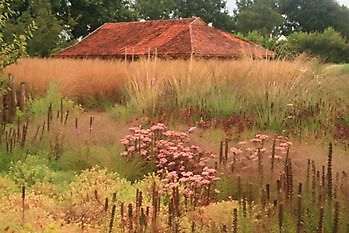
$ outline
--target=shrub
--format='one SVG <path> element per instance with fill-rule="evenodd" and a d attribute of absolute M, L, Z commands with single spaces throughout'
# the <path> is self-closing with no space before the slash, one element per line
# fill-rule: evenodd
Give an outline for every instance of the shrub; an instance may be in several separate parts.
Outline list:
<path fill-rule="evenodd" d="M 336 62 L 334 63 L 349 62 L 349 45 L 343 36 L 330 27 L 326 29 L 322 33 L 318 32 L 313 32 L 309 33 L 305 32 L 298 32 L 294 33 L 289 36 L 288 41 L 290 47 L 301 53 L 305 52 L 312 56 L 320 57 L 324 62 Z"/>
<path fill-rule="evenodd" d="M 93 199 L 95 196 L 95 189 L 99 193 L 104 195 L 99 197 L 103 202 L 105 197 L 111 197 L 113 193 L 117 193 L 119 199 L 124 200 L 129 198 L 127 189 L 131 187 L 131 183 L 124 179 L 120 178 L 117 173 L 107 172 L 109 170 L 95 166 L 91 168 L 83 171 L 76 176 L 75 180 L 71 183 L 69 187 L 73 203 L 79 203 L 80 201 Z"/>
<path fill-rule="evenodd" d="M 18 185 L 32 186 L 38 182 L 51 182 L 54 176 L 54 172 L 49 169 L 48 164 L 48 160 L 42 158 L 37 155 L 28 155 L 26 159 L 15 162 L 12 163 L 9 169 L 9 177 Z"/>
<path fill-rule="evenodd" d="M 0 199 L 3 196 L 7 196 L 13 192 L 17 189 L 17 187 L 13 180 L 10 180 L 12 179 L 5 177 L 1 177 L 0 175 Z"/>
<path fill-rule="evenodd" d="M 259 31 L 254 30 L 246 34 L 242 34 L 240 33 L 236 34 L 236 36 L 242 39 L 249 40 L 247 41 L 253 42 L 275 52 L 278 59 L 288 58 L 292 58 L 296 56 L 295 49 L 290 47 L 288 42 L 286 41 L 288 40 L 279 40 L 279 38 L 278 37 L 266 36 L 259 32 Z"/>
<path fill-rule="evenodd" d="M 89 169 L 82 171 L 69 186 L 69 190 L 65 204 L 66 208 L 65 217 L 66 221 L 80 224 L 83 229 L 84 224 L 96 224 L 105 216 L 104 207 L 104 203 L 106 198 L 112 201 L 113 193 L 115 193 L 117 198 L 114 200 L 123 201 L 131 201 L 131 200 L 135 192 L 135 190 L 127 180 L 120 178 L 118 174 L 109 172 L 105 169 L 96 166 Z"/>
<path fill-rule="evenodd" d="M 48 108 L 52 103 L 52 110 L 54 113 L 60 110 L 61 104 L 63 104 L 64 110 L 69 110 L 71 115 L 72 114 L 77 113 L 81 111 L 82 110 L 80 106 L 76 105 L 73 101 L 65 98 L 62 98 L 59 92 L 58 93 L 58 88 L 55 84 L 50 84 L 46 92 L 46 95 L 40 98 L 34 99 L 31 100 L 29 104 L 28 113 L 35 116 L 46 114 L 47 114 Z"/>

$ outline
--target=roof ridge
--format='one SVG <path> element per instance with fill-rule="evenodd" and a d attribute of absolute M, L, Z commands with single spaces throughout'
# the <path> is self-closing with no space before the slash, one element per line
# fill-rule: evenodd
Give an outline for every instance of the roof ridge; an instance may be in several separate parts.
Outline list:
<path fill-rule="evenodd" d="M 194 55 L 195 54 L 194 45 L 193 36 L 192 29 L 192 25 L 197 22 L 207 25 L 204 20 L 203 20 L 199 17 L 194 17 L 194 20 L 190 22 L 189 26 L 188 24 L 189 28 L 190 42 L 191 51 L 191 55 Z"/>
<path fill-rule="evenodd" d="M 190 24 L 191 23 L 198 19 L 197 17 L 192 17 L 194 18 L 185 18 L 163 19 L 150 20 L 138 21 L 125 21 L 115 22 L 111 22 L 103 23 L 107 25 L 116 24 L 136 24 L 143 23 L 160 22 L 176 22 L 176 21 L 180 22 L 189 21 L 188 23 Z"/>
<path fill-rule="evenodd" d="M 195 21 L 193 21 L 187 26 L 189 27 L 189 31 L 190 45 L 191 57 L 195 52 L 193 48 L 193 38 L 192 27 L 192 23 Z"/>

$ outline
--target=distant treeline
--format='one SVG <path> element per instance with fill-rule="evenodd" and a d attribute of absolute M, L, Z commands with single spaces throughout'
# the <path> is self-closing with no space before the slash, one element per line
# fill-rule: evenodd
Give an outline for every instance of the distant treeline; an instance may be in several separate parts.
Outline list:
<path fill-rule="evenodd" d="M 32 35 L 26 45 L 28 54 L 32 56 L 49 56 L 56 51 L 73 43 L 78 39 L 87 35 L 106 22 L 112 22 L 177 18 L 181 18 L 197 16 L 216 27 L 254 41 L 283 55 L 295 54 L 303 52 L 320 57 L 325 61 L 334 62 L 349 62 L 349 46 L 347 42 L 349 37 L 349 8 L 340 5 L 334 0 L 236 0 L 236 8 L 231 16 L 227 9 L 226 0 L 94 0 L 6 0 L 1 5 L 8 4 L 11 11 L 11 15 L 2 29 L 4 42 L 13 41 L 15 35 L 27 35 L 28 26 L 35 22 L 36 30 L 32 30 Z M 281 35 L 288 37 L 287 42 L 277 42 Z"/>

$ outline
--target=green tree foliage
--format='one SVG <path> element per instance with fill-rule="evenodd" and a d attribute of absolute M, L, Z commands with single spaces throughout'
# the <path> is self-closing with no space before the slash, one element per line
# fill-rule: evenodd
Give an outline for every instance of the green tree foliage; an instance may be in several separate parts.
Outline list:
<path fill-rule="evenodd" d="M 135 8 L 139 15 L 139 18 L 144 19 L 156 19 L 179 18 L 185 18 L 198 17 L 202 18 L 205 22 L 210 23 L 215 27 L 228 31 L 232 31 L 234 25 L 232 17 L 228 13 L 226 6 L 226 1 L 218 0 L 152 0 L 136 0 L 135 4 Z"/>
<path fill-rule="evenodd" d="M 163 19 L 167 19 L 173 17 L 175 12 L 177 8 L 177 4 L 176 0 L 137 0 L 135 4 L 135 8 L 138 14 L 138 17 L 143 19 L 150 20 Z"/>
<path fill-rule="evenodd" d="M 337 11 L 336 16 L 336 20 L 334 25 L 333 26 L 337 31 L 342 33 L 348 40 L 349 38 L 349 8 L 344 6 L 340 6 Z"/>
<path fill-rule="evenodd" d="M 136 16 L 135 12 L 131 8 L 131 0 L 70 0 L 70 15 L 75 24 L 72 27 L 72 33 L 75 38 L 85 36 L 93 31 L 101 25 L 106 22 L 129 21 L 135 20 Z"/>
<path fill-rule="evenodd" d="M 247 40 L 263 46 L 264 47 L 269 49 L 273 49 L 275 43 L 276 45 L 277 41 L 276 37 L 265 36 L 258 31 L 256 29 L 245 34 L 241 33 L 237 33 L 235 36 L 239 37 L 239 38 Z"/>
<path fill-rule="evenodd" d="M 251 42 L 253 42 L 275 52 L 276 52 L 276 58 L 281 59 L 294 57 L 297 53 L 294 49 L 290 48 L 288 41 L 276 37 L 272 37 L 268 35 L 266 36 L 262 34 L 258 31 L 254 30 L 245 34 L 241 33 L 237 33 L 234 35 L 239 38 L 247 40 Z"/>
<path fill-rule="evenodd" d="M 69 28 L 69 27 L 73 25 L 73 22 L 70 11 L 71 4 L 70 1 L 66 0 L 50 0 L 52 11 L 52 12 L 57 19 L 64 22 L 64 26 Z"/>
<path fill-rule="evenodd" d="M 14 12 L 11 8 L 10 0 L 6 1 L 0 1 L 0 94 L 5 94 L 7 89 L 5 83 L 7 82 L 2 79 L 3 70 L 6 66 L 11 64 L 15 62 L 20 57 L 26 54 L 26 50 L 27 40 L 32 37 L 32 33 L 36 27 L 34 22 L 32 22 L 27 26 L 25 31 L 21 34 L 13 34 L 10 40 L 6 40 L 3 32 L 6 30 L 6 26 Z"/>
<path fill-rule="evenodd" d="M 226 6 L 226 1 L 224 0 L 177 0 L 177 12 L 175 16 L 185 18 L 196 16 L 197 17 L 201 17 L 205 22 L 210 23 L 215 27 L 228 31 L 232 31 L 234 25 L 232 17 L 228 15 L 228 12 Z"/>
<path fill-rule="evenodd" d="M 237 10 L 236 8 L 235 13 L 241 12 L 241 11 L 250 9 L 253 5 L 254 4 L 254 0 L 236 0 L 236 4 Z"/>
<path fill-rule="evenodd" d="M 5 40 L 9 41 L 13 40 L 13 35 L 22 34 L 26 31 L 26 25 L 27 25 L 34 21 L 37 26 L 37 30 L 34 31 L 32 38 L 27 41 L 27 50 L 29 55 L 36 56 L 44 56 L 46 57 L 50 55 L 54 49 L 64 42 L 64 39 L 61 34 L 63 30 L 62 21 L 58 20 L 53 13 L 52 10 L 50 1 L 46 0 L 18 1 L 18 0 L 13 2 L 12 7 L 14 11 L 14 15 L 9 21 L 6 26 L 5 33 Z"/>
<path fill-rule="evenodd" d="M 21 56 L 25 55 L 26 51 L 27 39 L 32 36 L 31 32 L 35 29 L 35 25 L 32 21 L 28 26 L 28 23 L 26 27 L 22 34 L 15 34 L 11 35 L 11 40 L 6 40 L 5 36 L 3 32 L 5 31 L 11 16 L 15 13 L 11 8 L 10 1 L 1 1 L 0 4 L 0 62 L 0 74 L 5 66 L 13 63 Z"/>
<path fill-rule="evenodd" d="M 329 27 L 333 27 L 337 31 L 341 32 L 344 36 L 349 37 L 349 9 L 343 6 L 341 6 L 334 0 L 279 0 L 279 12 L 287 16 L 287 23 L 288 24 L 284 25 L 283 32 L 285 34 L 289 34 L 295 31 L 301 30 L 307 32 L 322 31 Z"/>
<path fill-rule="evenodd" d="M 323 62 L 344 63 L 349 63 L 349 44 L 341 34 L 330 27 L 321 32 L 314 32 L 310 33 L 306 32 L 293 32 L 285 41 L 275 37 L 265 36 L 256 30 L 245 34 L 241 33 L 236 34 L 237 37 L 256 43 L 277 53 L 277 58 L 292 58 L 297 56 L 302 53 L 305 53 L 310 56 L 320 58 Z"/>
<path fill-rule="evenodd" d="M 323 33 L 315 32 L 308 33 L 306 32 L 295 32 L 289 36 L 288 41 L 290 48 L 300 53 L 305 52 L 310 55 L 318 57 L 326 62 L 334 62 L 336 63 L 349 62 L 349 44 L 341 34 L 337 32 L 332 28 L 326 28 Z"/>
<path fill-rule="evenodd" d="M 44 0 L 37 0 L 32 2 L 32 5 L 29 11 L 25 12 L 30 21 L 31 17 L 28 17 L 29 12 L 30 14 L 31 12 L 32 18 L 37 24 L 38 28 L 33 34 L 33 38 L 28 41 L 28 54 L 35 56 L 42 56 L 47 57 L 51 55 L 52 51 L 62 43 L 65 41 L 60 34 L 63 29 L 62 22 L 57 19 L 52 13 L 50 3 Z"/>
<path fill-rule="evenodd" d="M 281 26 L 283 22 L 283 18 L 281 14 L 277 12 L 276 5 L 274 1 L 270 0 L 236 0 L 237 9 L 235 12 L 236 27 L 236 31 L 246 33 L 253 31 L 257 31 L 264 35 L 268 35 L 274 32 L 277 28 Z"/>

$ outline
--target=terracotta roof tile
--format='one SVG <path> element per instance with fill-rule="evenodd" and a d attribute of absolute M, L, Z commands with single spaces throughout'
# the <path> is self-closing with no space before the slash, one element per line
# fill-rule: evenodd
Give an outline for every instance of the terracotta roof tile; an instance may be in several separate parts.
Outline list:
<path fill-rule="evenodd" d="M 105 23 L 77 44 L 62 50 L 55 54 L 55 57 L 82 57 L 86 58 L 99 57 L 122 58 L 125 54 L 139 56 L 147 56 L 149 52 L 154 55 L 156 52 L 159 57 L 188 57 L 192 55 L 203 57 L 238 57 L 243 55 L 247 55 L 257 57 L 266 57 L 274 56 L 274 53 L 257 45 L 237 38 L 226 32 L 210 27 L 199 18 L 189 18 L 191 19 L 161 20 L 138 22 Z"/>

